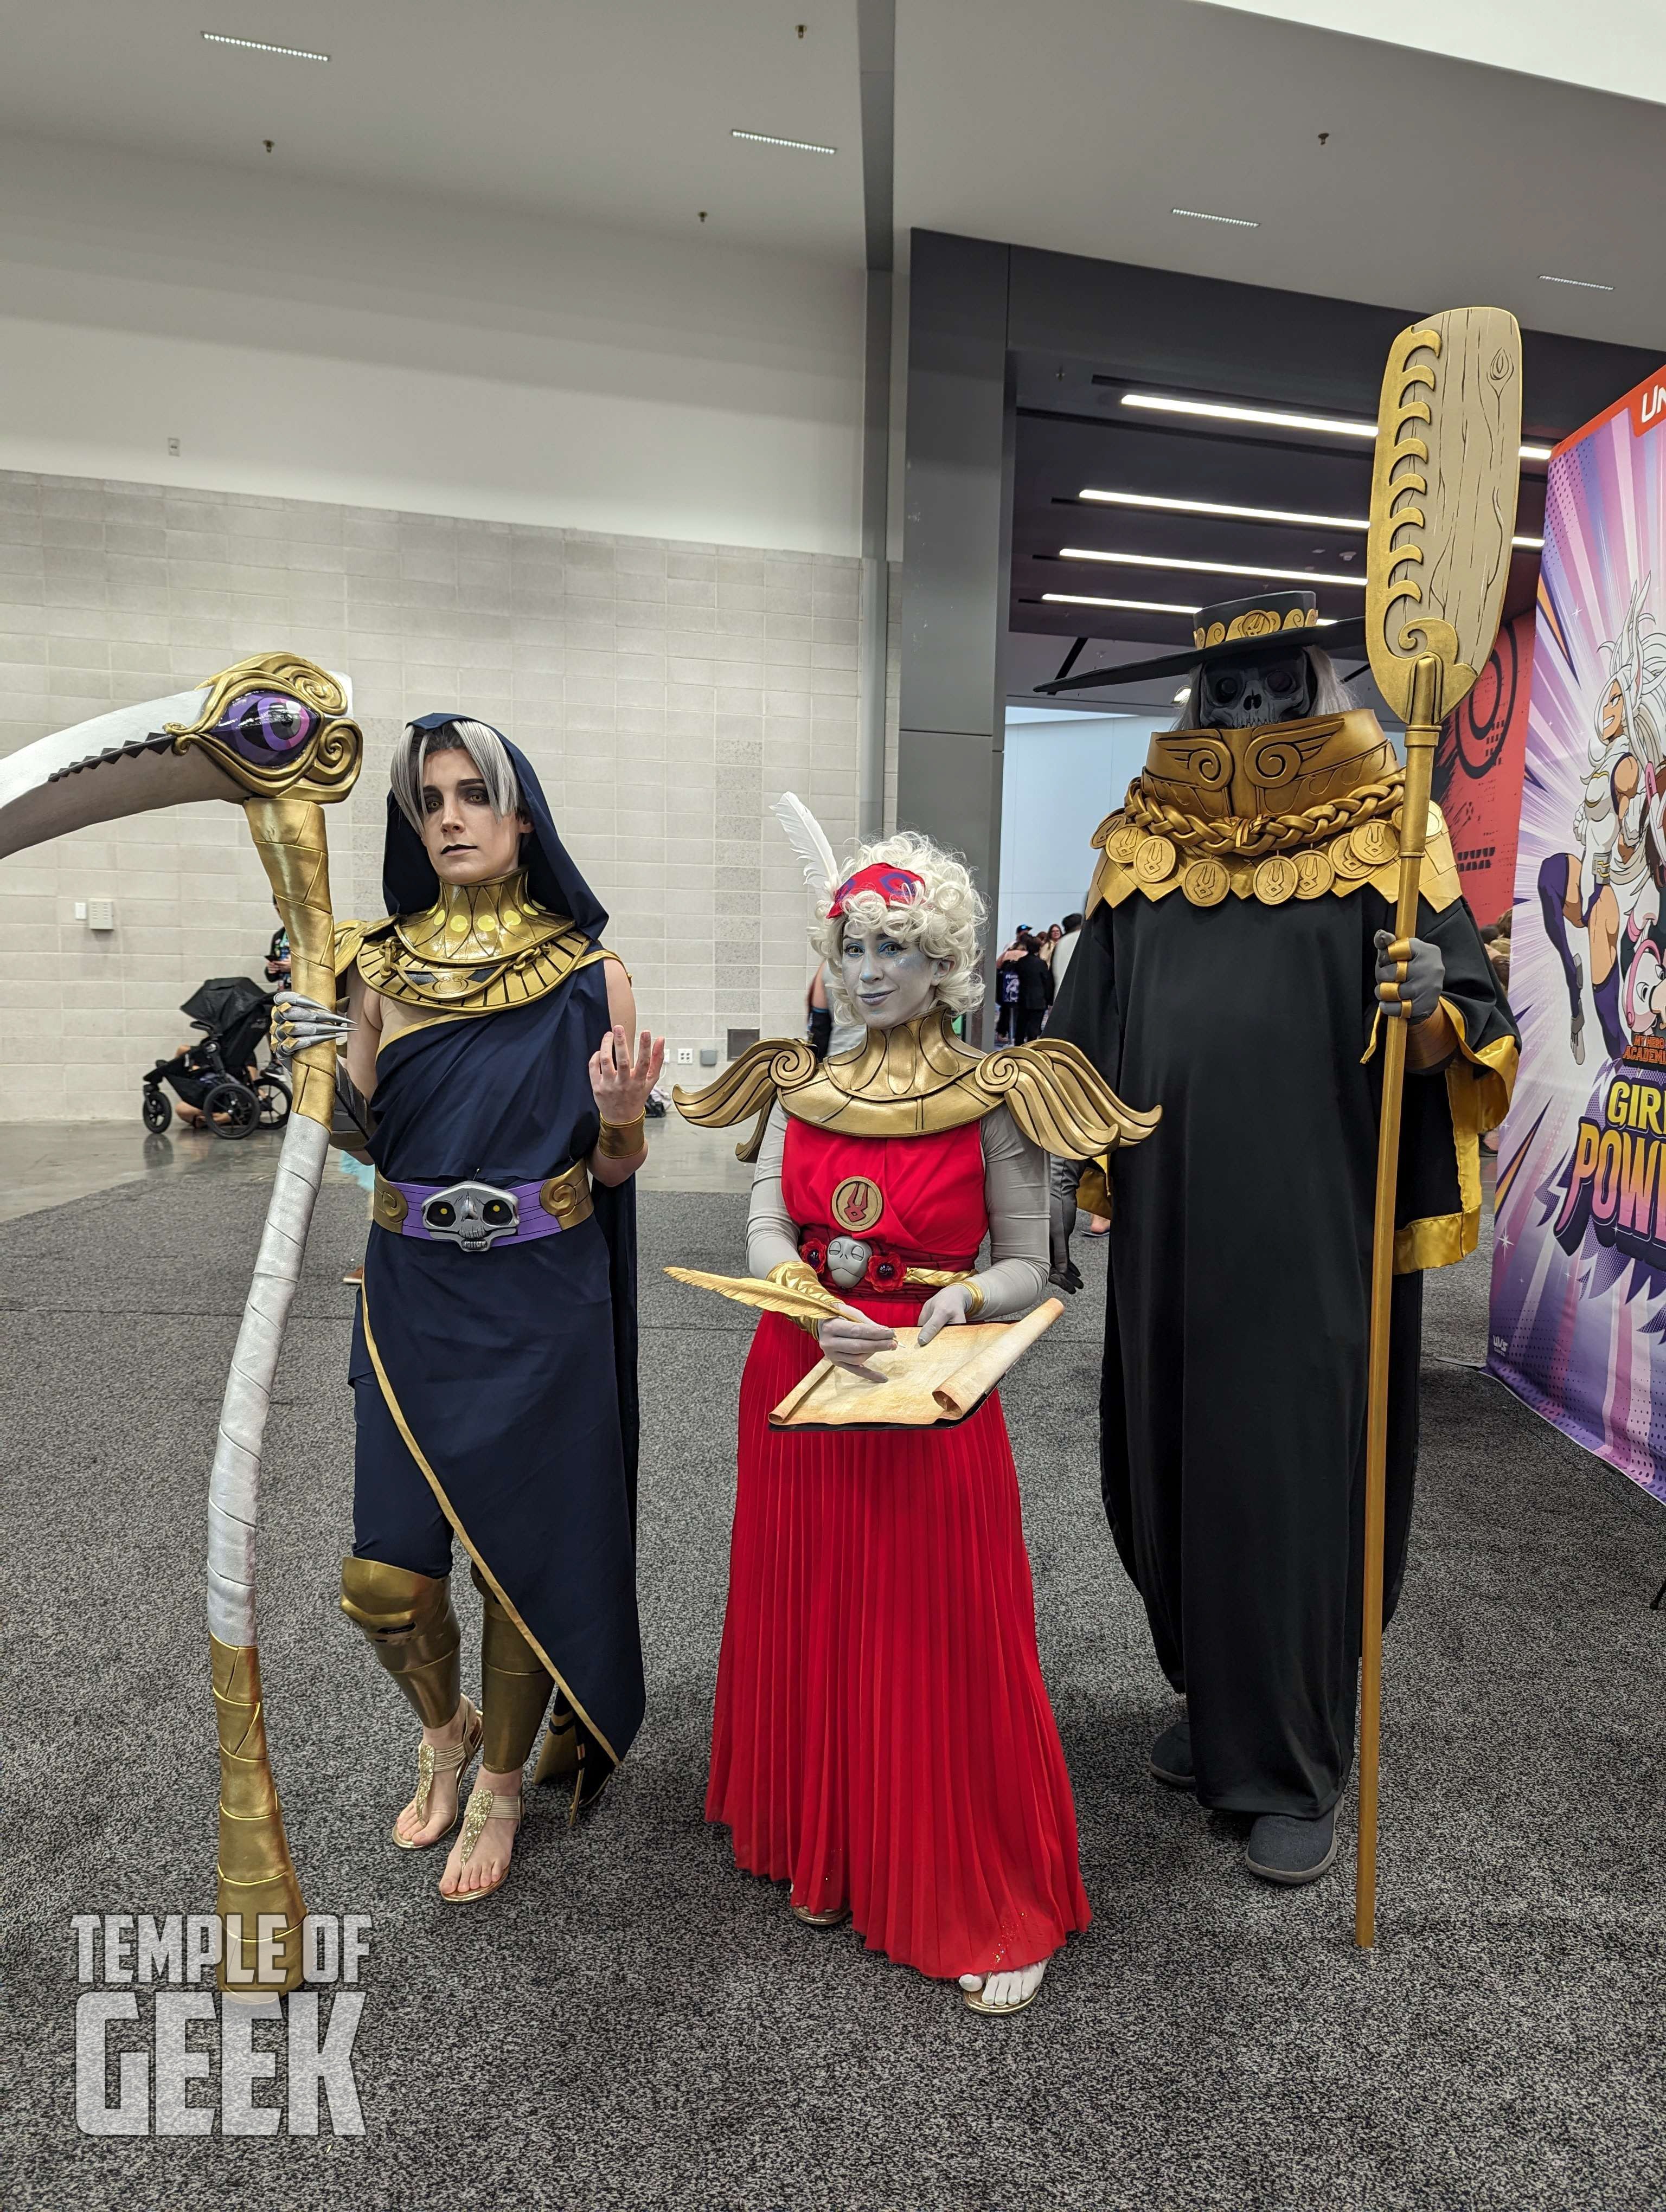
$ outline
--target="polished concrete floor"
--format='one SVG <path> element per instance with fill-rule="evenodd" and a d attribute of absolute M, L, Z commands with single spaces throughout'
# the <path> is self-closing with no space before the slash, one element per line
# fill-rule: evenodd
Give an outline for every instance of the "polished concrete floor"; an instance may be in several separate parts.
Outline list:
<path fill-rule="evenodd" d="M 181 1176 L 212 1176 L 219 1186 L 270 1180 L 280 1139 L 266 1132 L 234 1141 L 187 1127 L 176 1119 L 167 1132 L 154 1135 L 143 1127 L 136 1110 L 131 1121 L 0 1122 L 0 1222 L 12 1220 L 125 1184 Z M 744 1192 L 750 1188 L 750 1170 L 735 1159 L 735 1144 L 745 1130 L 708 1131 L 694 1128 L 673 1112 L 648 1124 L 649 1160 L 638 1176 L 643 1189 L 692 1192 Z"/>

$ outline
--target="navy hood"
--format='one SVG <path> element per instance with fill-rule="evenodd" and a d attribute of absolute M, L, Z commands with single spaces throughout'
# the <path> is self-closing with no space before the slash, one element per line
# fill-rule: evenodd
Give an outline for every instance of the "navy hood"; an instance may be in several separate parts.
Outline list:
<path fill-rule="evenodd" d="M 521 804 L 530 817 L 532 830 L 523 840 L 522 857 L 532 896 L 546 910 L 569 917 L 588 938 L 600 939 L 608 915 L 567 853 L 558 836 L 535 771 L 516 744 L 495 732 L 502 740 L 517 778 Z M 439 900 L 441 884 L 421 838 L 389 793 L 384 856 L 383 896 L 387 912 L 398 915 L 423 912 Z M 459 721 L 480 719 L 460 711 L 435 713 L 415 718 L 409 726 L 428 732 Z"/>

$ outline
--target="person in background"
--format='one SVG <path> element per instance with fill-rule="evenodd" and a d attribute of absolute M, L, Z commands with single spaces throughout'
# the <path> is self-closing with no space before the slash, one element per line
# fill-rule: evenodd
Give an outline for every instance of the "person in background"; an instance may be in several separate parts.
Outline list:
<path fill-rule="evenodd" d="M 1055 1001 L 1062 988 L 1083 920 L 1081 913 L 1072 913 L 1066 915 L 1061 925 L 1057 926 L 1057 933 L 1050 960 L 1051 975 Z"/>
<path fill-rule="evenodd" d="M 995 994 L 997 1008 L 995 1034 L 997 1042 L 1012 1042 L 1018 1000 L 1017 965 L 1023 957 L 1022 939 L 1027 933 L 1027 925 L 1017 925 L 1012 942 L 995 956 Z"/>
<path fill-rule="evenodd" d="M 1047 963 L 1043 957 L 1040 941 L 1031 932 L 1020 932 L 1021 956 L 1017 963 L 1018 1000 L 1014 1028 L 1015 1042 L 1021 1044 L 1033 1042 L 1043 1031 L 1054 995 L 1052 977 Z"/>
<path fill-rule="evenodd" d="M 264 973 L 267 981 L 281 988 L 288 986 L 291 980 L 291 957 L 287 929 L 282 920 L 280 912 L 279 924 L 271 939 L 264 964 Z M 274 898 L 274 908 L 277 911 L 277 902 Z"/>

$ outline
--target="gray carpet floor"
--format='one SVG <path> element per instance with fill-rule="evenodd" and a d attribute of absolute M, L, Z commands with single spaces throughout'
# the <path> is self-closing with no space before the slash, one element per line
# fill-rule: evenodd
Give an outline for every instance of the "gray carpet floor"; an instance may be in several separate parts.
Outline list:
<path fill-rule="evenodd" d="M 701 1813 L 733 1480 L 733 1406 L 748 1319 L 664 1280 L 661 1262 L 733 1267 L 743 1205 L 733 1197 L 648 1194 L 643 1203 L 645 1423 L 641 1571 L 651 1710 L 641 1741 L 599 1814 L 575 1834 L 538 1801 L 503 1895 L 465 1913 L 437 1900 L 438 1855 L 401 1855 L 386 1840 L 413 1762 L 404 1709 L 333 1605 L 349 1517 L 351 1421 L 343 1372 L 362 1200 L 338 1182 L 326 1186 L 268 1442 L 262 1638 L 275 1765 L 308 1903 L 374 1919 L 356 2063 L 368 2130 L 362 2140 L 88 2140 L 74 2126 L 75 1912 L 202 1911 L 212 1901 L 216 1770 L 201 1599 L 204 1476 L 216 1410 L 263 1207 L 260 1190 L 194 1176 L 126 1187 L 0 1227 L 0 1468 L 5 1524 L 0 1739 L 0 2034 L 6 2065 L 0 2156 L 5 2202 L 30 2208 L 545 2206 L 1000 2212 L 1592 2212 L 1666 2206 L 1666 1830 L 1662 1821 L 1663 1615 L 1646 1609 L 1666 1563 L 1659 1509 L 1477 1374 L 1487 1281 L 1481 1262 L 1430 1279 L 1420 1501 L 1407 1597 L 1389 1650 L 1381 1948 L 1371 1960 L 1352 1950 L 1349 1871 L 1307 1893 L 1268 1892 L 1240 1868 L 1242 1828 L 1146 1780 L 1144 1752 L 1173 1711 L 1097 1499 L 1094 1419 L 1104 1253 L 1079 1242 L 1089 1286 L 1006 1390 L 1035 1570 L 1041 1647 L 1079 1798 L 1085 1878 L 1097 1917 L 1021 2019 L 981 2021 L 944 1988 L 788 1920 L 781 1892 L 737 1873 Z"/>

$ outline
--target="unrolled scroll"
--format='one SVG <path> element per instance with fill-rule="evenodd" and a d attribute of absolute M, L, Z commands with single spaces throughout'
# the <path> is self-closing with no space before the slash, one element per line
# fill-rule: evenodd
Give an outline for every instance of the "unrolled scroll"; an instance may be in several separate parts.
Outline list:
<path fill-rule="evenodd" d="M 1051 1297 L 1017 1323 L 965 1323 L 945 1328 L 922 1349 L 916 1328 L 898 1328 L 895 1350 L 873 1354 L 867 1364 L 873 1374 L 857 1373 L 824 1358 L 773 1408 L 769 1417 L 771 1426 L 790 1429 L 875 1426 L 924 1427 L 956 1423 L 974 1411 L 1025 1350 L 1061 1316 L 1062 1303 Z"/>

